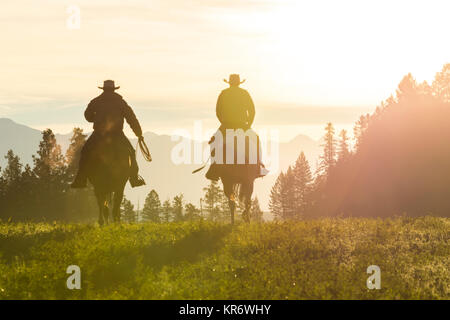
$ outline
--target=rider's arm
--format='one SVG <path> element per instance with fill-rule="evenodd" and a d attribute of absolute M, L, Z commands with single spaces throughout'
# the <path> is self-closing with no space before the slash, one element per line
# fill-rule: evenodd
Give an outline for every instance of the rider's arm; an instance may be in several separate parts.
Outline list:
<path fill-rule="evenodd" d="M 84 114 L 85 118 L 88 122 L 94 122 L 95 118 L 95 105 L 92 100 L 88 105 L 87 109 L 86 109 Z"/>
<path fill-rule="evenodd" d="M 142 135 L 142 130 L 138 120 L 137 119 L 135 114 L 130 106 L 123 99 L 123 113 L 126 120 L 137 137 L 141 137 Z"/>
<path fill-rule="evenodd" d="M 253 123 L 255 115 L 255 107 L 252 99 L 249 93 L 247 91 L 248 100 L 247 104 L 248 120 L 248 126 L 251 127 Z"/>

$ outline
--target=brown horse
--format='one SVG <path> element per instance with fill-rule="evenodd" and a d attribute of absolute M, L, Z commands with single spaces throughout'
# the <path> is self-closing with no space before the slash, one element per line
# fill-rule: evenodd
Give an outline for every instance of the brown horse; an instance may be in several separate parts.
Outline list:
<path fill-rule="evenodd" d="M 234 225 L 234 218 L 236 207 L 238 203 L 242 204 L 244 209 L 242 213 L 243 220 L 248 224 L 250 221 L 250 217 L 251 201 L 254 185 L 256 165 L 222 165 L 223 167 L 221 171 L 221 179 L 223 186 L 224 193 L 228 200 L 231 216 L 231 224 Z"/>
<path fill-rule="evenodd" d="M 225 129 L 221 127 L 213 136 L 209 142 L 211 150 L 211 158 L 214 162 L 206 176 L 210 175 L 211 171 L 214 172 L 213 177 L 220 177 L 225 195 L 228 200 L 231 216 L 231 224 L 234 225 L 234 215 L 238 201 L 244 207 L 242 217 L 245 222 L 250 222 L 251 197 L 253 192 L 255 179 L 262 176 L 260 173 L 261 162 L 260 143 L 259 136 L 252 130 L 232 132 L 237 135 L 232 137 L 233 148 L 228 151 L 227 144 L 228 135 L 224 132 Z M 222 155 L 217 155 L 222 158 L 220 163 L 215 162 L 216 150 L 222 150 Z M 230 164 L 227 159 L 227 152 L 234 153 L 234 161 Z M 251 159 L 251 152 L 256 152 L 256 164 L 248 160 Z M 241 142 L 244 141 L 244 148 L 242 148 L 242 144 L 238 144 L 238 136 Z M 238 158 L 245 161 L 239 163 Z"/>
<path fill-rule="evenodd" d="M 99 224 L 102 225 L 109 222 L 110 207 L 112 203 L 112 217 L 114 222 L 120 223 L 120 207 L 123 199 L 124 189 L 130 175 L 130 162 L 128 152 L 125 147 L 121 144 L 116 136 L 104 136 L 101 140 L 90 153 L 89 158 L 88 180 L 93 184 L 95 194 L 99 208 Z"/>

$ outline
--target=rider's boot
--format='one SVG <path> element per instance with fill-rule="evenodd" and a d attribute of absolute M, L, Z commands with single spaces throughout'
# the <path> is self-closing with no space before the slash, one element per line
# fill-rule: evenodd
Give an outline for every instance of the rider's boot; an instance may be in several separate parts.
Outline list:
<path fill-rule="evenodd" d="M 146 184 L 144 180 L 140 175 L 136 174 L 137 175 L 130 176 L 129 180 L 132 187 L 138 187 Z"/>
<path fill-rule="evenodd" d="M 266 169 L 264 165 L 265 164 L 259 163 L 259 169 L 258 167 L 259 171 L 257 177 L 257 178 L 266 176 L 269 172 L 270 171 Z"/>
<path fill-rule="evenodd" d="M 146 184 L 144 180 L 138 173 L 138 166 L 137 164 L 135 152 L 133 152 L 130 154 L 131 166 L 131 174 L 129 180 L 132 187 L 138 187 Z"/>

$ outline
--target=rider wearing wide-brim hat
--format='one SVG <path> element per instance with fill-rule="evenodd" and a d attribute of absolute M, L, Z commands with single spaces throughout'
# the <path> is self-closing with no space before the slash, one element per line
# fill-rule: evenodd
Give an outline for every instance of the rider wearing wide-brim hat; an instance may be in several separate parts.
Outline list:
<path fill-rule="evenodd" d="M 113 137 L 115 142 L 124 147 L 125 153 L 128 151 L 131 165 L 130 169 L 131 173 L 129 179 L 132 187 L 140 186 L 145 184 L 144 180 L 138 175 L 138 168 L 135 151 L 130 142 L 123 132 L 124 119 L 126 120 L 137 137 L 143 141 L 142 131 L 141 127 L 132 109 L 121 96 L 114 91 L 121 87 L 115 85 L 114 80 L 105 80 L 103 86 L 98 88 L 103 90 L 102 94 L 92 100 L 89 104 L 84 114 L 87 121 L 92 122 L 94 131 L 87 140 L 81 151 L 78 174 L 72 184 L 72 188 L 84 188 L 87 184 L 87 180 L 89 161 L 89 152 L 96 146 L 98 142 L 107 137 Z"/>
<path fill-rule="evenodd" d="M 224 79 L 224 82 L 229 83 L 229 88 L 223 90 L 219 95 L 216 106 L 216 115 L 221 124 L 222 129 L 241 129 L 246 130 L 250 128 L 254 120 L 255 114 L 255 107 L 252 99 L 247 90 L 239 87 L 245 80 L 241 81 L 239 74 L 231 74 L 228 81 Z"/>
<path fill-rule="evenodd" d="M 250 129 L 253 123 L 255 116 L 255 107 L 252 99 L 248 91 L 238 86 L 246 81 L 245 80 L 241 81 L 239 74 L 231 74 L 228 79 L 223 81 L 229 84 L 229 88 L 224 89 L 219 95 L 216 106 L 216 115 L 221 124 L 219 129 L 224 137 L 226 129 L 241 129 L 245 131 Z M 212 163 L 206 175 L 206 178 L 217 181 L 220 177 L 220 164 Z M 258 163 L 258 167 L 262 165 L 262 163 Z M 257 168 L 258 175 L 259 177 L 259 169 Z"/>

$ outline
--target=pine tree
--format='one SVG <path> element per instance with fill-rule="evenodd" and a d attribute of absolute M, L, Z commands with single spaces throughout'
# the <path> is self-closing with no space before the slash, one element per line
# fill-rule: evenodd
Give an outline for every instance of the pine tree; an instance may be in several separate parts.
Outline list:
<path fill-rule="evenodd" d="M 57 144 L 55 136 L 51 130 L 47 129 L 42 132 L 42 139 L 39 145 L 37 155 L 33 155 L 33 160 L 34 164 L 33 173 L 36 177 L 36 190 L 39 194 L 37 201 L 35 212 L 35 217 L 45 217 L 49 219 L 60 220 L 66 220 L 71 217 L 67 217 L 67 199 L 66 195 L 69 188 L 69 182 L 66 173 L 65 159 L 61 152 L 61 147 Z"/>
<path fill-rule="evenodd" d="M 365 133 L 368 127 L 370 116 L 369 114 L 365 114 L 367 115 L 362 115 L 356 123 L 353 129 L 355 142 L 355 151 L 358 150 L 362 142 Z"/>
<path fill-rule="evenodd" d="M 161 215 L 162 211 L 161 204 L 158 193 L 153 189 L 152 189 L 147 196 L 145 200 L 144 206 L 141 212 L 141 216 L 144 221 L 161 222 Z"/>
<path fill-rule="evenodd" d="M 21 191 L 21 181 L 22 169 L 23 165 L 21 164 L 20 159 L 12 150 L 9 150 L 4 158 L 7 160 L 7 164 L 5 168 L 2 173 L 2 183 L 4 186 L 4 202 L 0 210 L 1 218 L 6 219 L 10 217 L 18 218 L 21 213 L 18 208 L 27 200 L 23 198 Z"/>
<path fill-rule="evenodd" d="M 27 163 L 21 175 L 20 184 L 20 190 L 21 188 L 20 197 L 25 200 L 21 202 L 20 206 L 23 218 L 28 218 L 33 215 L 34 209 L 35 204 L 39 195 L 39 193 L 36 187 L 37 181 L 32 169 Z"/>
<path fill-rule="evenodd" d="M 400 102 L 407 102 L 417 101 L 419 97 L 419 92 L 417 89 L 417 84 L 411 73 L 407 74 L 409 75 L 404 76 L 400 83 L 399 83 L 397 91 L 396 89 L 397 100 Z"/>
<path fill-rule="evenodd" d="M 294 170 L 291 165 L 285 173 L 281 172 L 271 190 L 269 205 L 270 210 L 276 220 L 283 220 L 292 219 L 295 217 L 297 204 L 296 203 L 296 180 Z"/>
<path fill-rule="evenodd" d="M 65 167 L 65 160 L 62 154 L 60 145 L 57 144 L 56 139 L 53 133 L 50 129 L 42 131 L 42 139 L 39 145 L 39 148 L 37 152 L 37 156 L 33 155 L 34 168 L 33 170 L 38 178 L 49 178 L 53 176 L 59 176 L 64 171 Z"/>
<path fill-rule="evenodd" d="M 171 204 L 169 199 L 168 199 L 163 203 L 162 208 L 162 219 L 160 219 L 164 222 L 170 222 L 172 218 L 172 209 Z"/>
<path fill-rule="evenodd" d="M 23 165 L 21 164 L 20 159 L 12 150 L 9 150 L 6 155 L 5 158 L 7 161 L 7 165 L 2 174 L 2 177 L 7 185 L 10 185 L 15 183 L 19 181 L 20 179 L 21 174 Z"/>
<path fill-rule="evenodd" d="M 0 166 L 0 208 L 5 208 L 6 204 L 6 182 L 2 174 L 2 169 Z M 0 210 L 0 221 L 2 217 L 2 212 Z"/>
<path fill-rule="evenodd" d="M 70 140 L 70 144 L 66 152 L 66 159 L 68 168 L 67 169 L 70 181 L 74 177 L 78 169 L 81 152 L 82 148 L 85 144 L 87 135 L 83 134 L 83 129 L 79 128 L 74 128 L 72 136 Z"/>
<path fill-rule="evenodd" d="M 200 210 L 197 208 L 191 203 L 187 203 L 185 206 L 185 217 L 184 215 L 185 220 L 189 221 L 201 219 L 200 214 Z"/>
<path fill-rule="evenodd" d="M 323 155 L 321 156 L 319 165 L 320 173 L 326 175 L 331 167 L 333 167 L 336 161 L 336 141 L 334 136 L 335 132 L 334 128 L 332 123 L 328 123 L 325 129 L 326 133 L 323 139 L 324 141 L 323 147 L 324 147 L 323 151 Z"/>
<path fill-rule="evenodd" d="M 253 221 L 258 222 L 262 222 L 263 220 L 263 212 L 260 207 L 259 202 L 257 197 L 255 197 L 252 201 L 250 213 L 250 220 Z"/>
<path fill-rule="evenodd" d="M 294 210 L 295 211 L 294 216 L 297 218 L 304 216 L 310 208 L 310 203 L 311 199 L 310 196 L 311 190 L 312 176 L 309 164 L 303 152 L 302 151 L 296 162 L 293 170 L 294 196 L 295 201 Z"/>
<path fill-rule="evenodd" d="M 205 204 L 205 208 L 209 214 L 209 219 L 217 221 L 217 220 L 221 220 L 221 211 L 220 207 L 221 201 L 221 191 L 217 181 L 211 181 L 210 185 L 209 186 L 204 188 L 205 193 L 204 200 Z"/>
<path fill-rule="evenodd" d="M 443 68 L 441 72 L 437 73 L 434 80 L 432 84 L 432 91 L 436 97 L 437 96 L 445 102 L 450 102 L 450 63 L 448 63 L 443 66 Z"/>
<path fill-rule="evenodd" d="M 282 197 L 281 195 L 283 190 L 282 189 L 282 185 L 284 178 L 284 174 L 282 171 L 278 176 L 276 181 L 271 190 L 270 195 L 269 208 L 275 219 L 282 219 L 283 214 Z"/>
<path fill-rule="evenodd" d="M 347 132 L 346 130 L 342 130 L 339 135 L 340 139 L 339 141 L 338 156 L 338 160 L 341 161 L 346 161 L 348 158 L 350 154 L 348 141 Z"/>
<path fill-rule="evenodd" d="M 281 187 L 282 185 L 281 191 L 282 219 L 287 220 L 295 218 L 296 212 L 296 197 L 295 182 L 295 178 L 293 170 L 291 166 L 289 166 L 288 169 L 283 177 Z"/>
<path fill-rule="evenodd" d="M 180 222 L 178 221 L 183 221 L 183 194 L 181 194 L 179 195 L 174 197 L 172 204 L 173 220 L 173 221 Z"/>
<path fill-rule="evenodd" d="M 137 216 L 135 211 L 134 210 L 134 205 L 129 200 L 124 197 L 122 202 L 120 210 L 122 218 L 125 222 L 134 223 L 137 221 Z"/>

